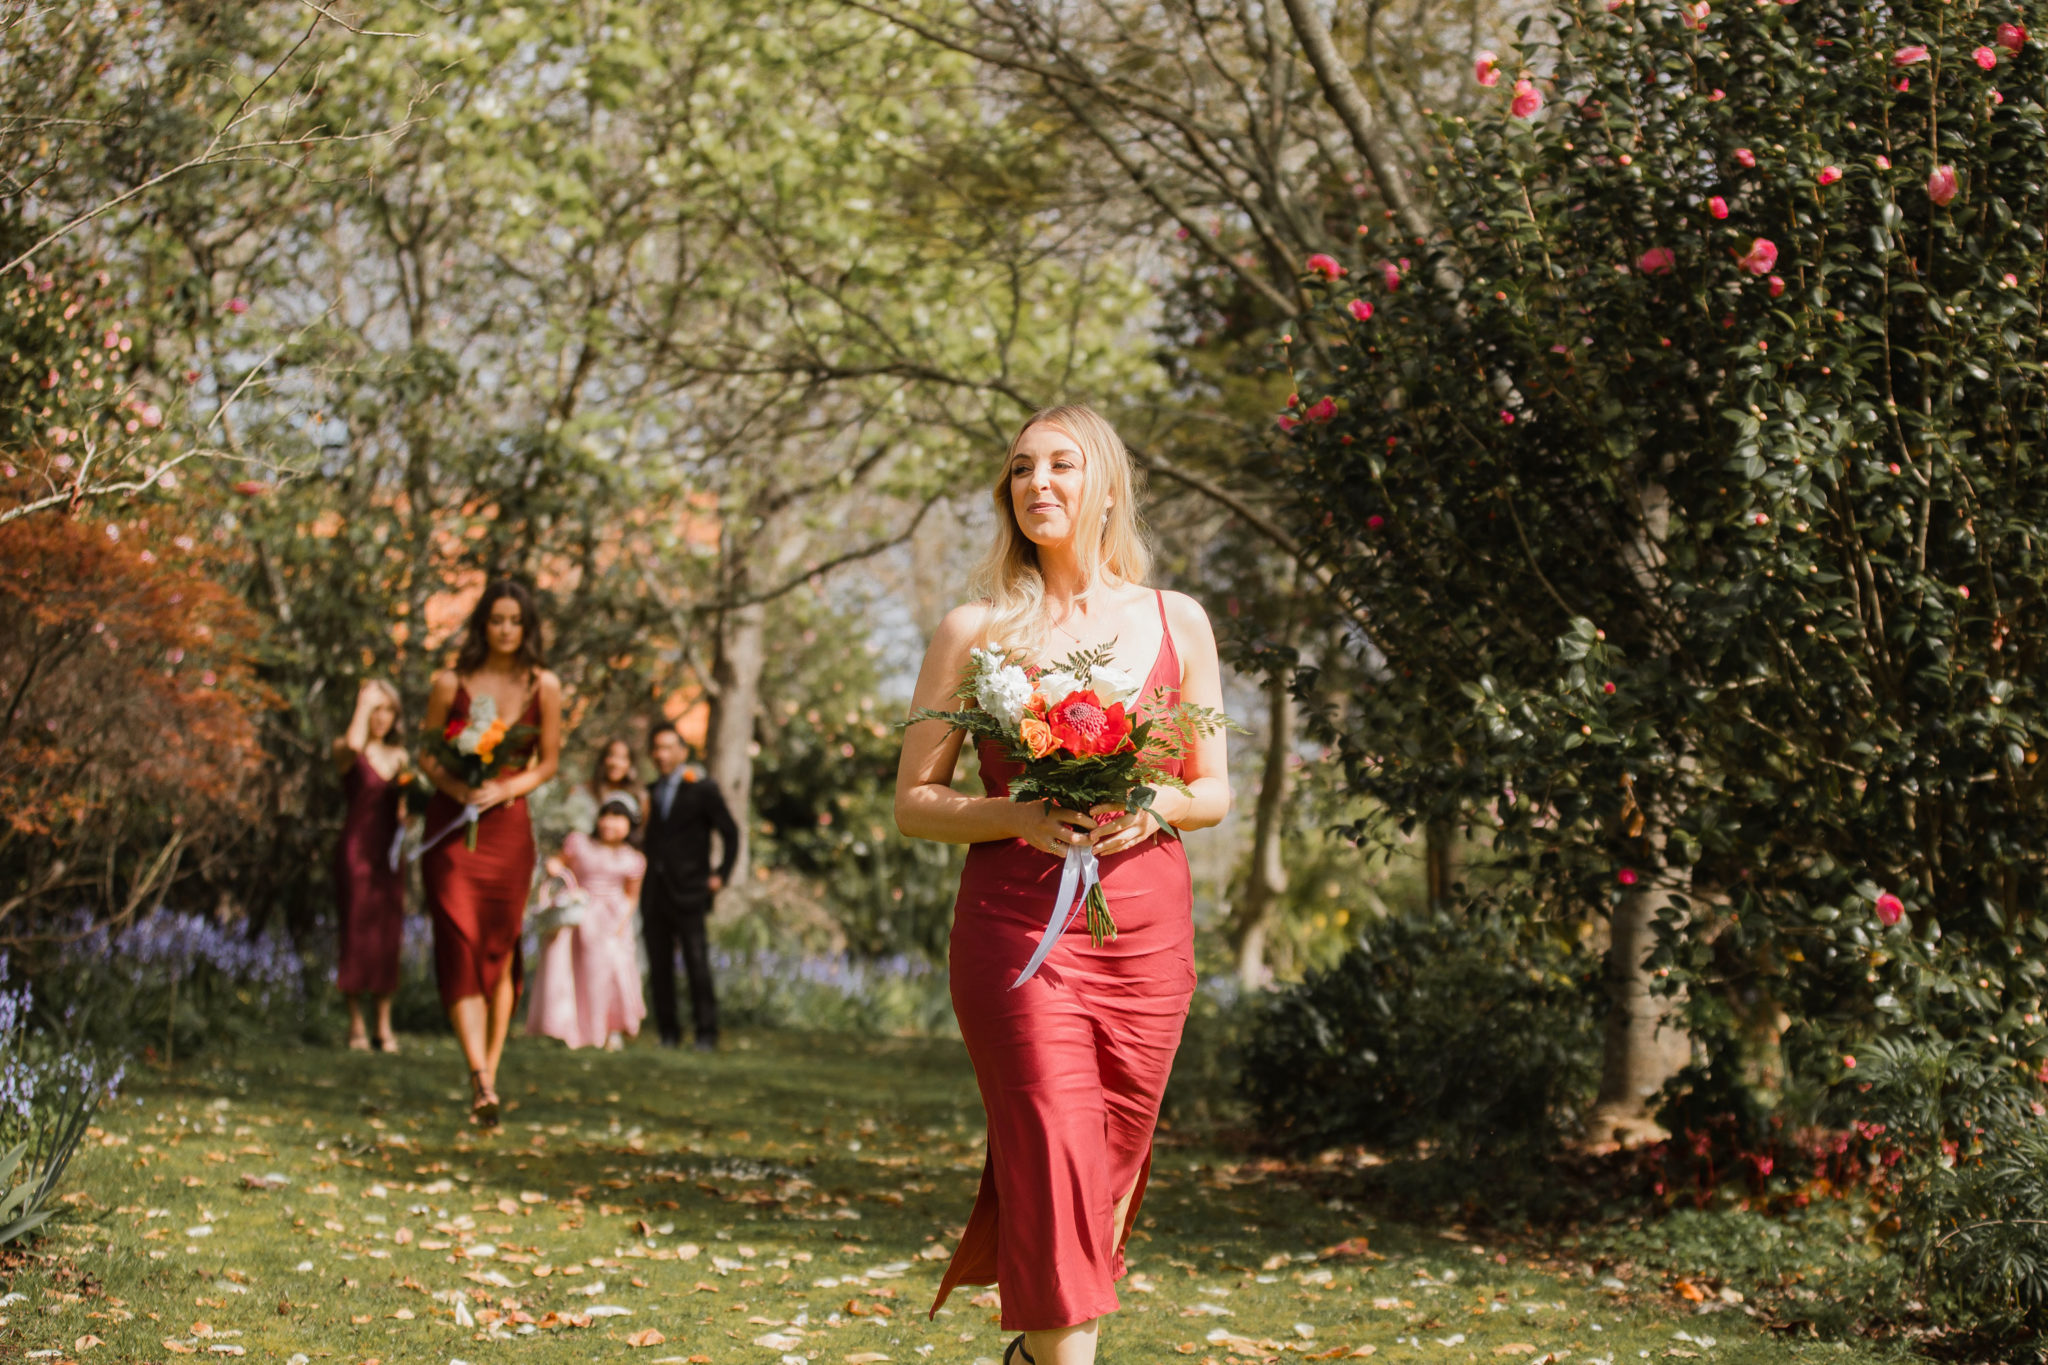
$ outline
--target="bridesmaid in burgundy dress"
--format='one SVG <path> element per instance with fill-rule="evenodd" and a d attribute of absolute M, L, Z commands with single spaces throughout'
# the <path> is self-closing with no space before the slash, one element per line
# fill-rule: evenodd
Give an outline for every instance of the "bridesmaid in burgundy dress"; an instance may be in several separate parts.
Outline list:
<path fill-rule="evenodd" d="M 471 616 L 455 667 L 435 675 L 425 720 L 428 734 L 443 733 L 451 720 L 466 718 L 477 701 L 489 697 L 499 716 L 537 729 L 526 754 L 509 754 L 499 775 L 472 789 L 428 756 L 420 764 L 438 790 L 424 818 L 428 839 L 458 821 L 465 803 L 481 809 L 473 851 L 459 828 L 423 854 L 422 873 L 434 931 L 436 970 L 441 997 L 470 1069 L 473 1120 L 485 1128 L 497 1126 L 500 1106 L 495 1083 L 523 971 L 519 943 L 537 852 L 525 796 L 556 774 L 561 746 L 561 684 L 544 665 L 541 625 L 532 594 L 516 582 L 500 581 L 488 586 Z"/>
<path fill-rule="evenodd" d="M 1161 789 L 1152 814 L 1106 805 L 1086 814 L 1009 801 L 1008 781 L 1017 772 L 993 745 L 981 749 L 982 797 L 951 788 L 962 733 L 933 720 L 907 729 L 895 800 L 898 825 L 909 836 L 969 844 L 949 947 L 952 998 L 988 1117 L 988 1152 L 979 1195 L 932 1310 L 959 1284 L 999 1284 L 1004 1329 L 1022 1332 L 1005 1350 L 1005 1365 L 1092 1365 L 1100 1317 L 1119 1308 L 1114 1287 L 1145 1184 L 1158 1110 L 1195 983 L 1190 878 L 1181 843 L 1160 833 L 1159 818 L 1184 831 L 1216 825 L 1231 805 L 1223 733 L 1199 739 L 1179 764 L 1189 792 Z M 1089 408 L 1066 405 L 1033 415 L 1013 441 L 995 485 L 997 536 L 976 583 L 983 597 L 949 613 L 932 641 L 916 687 L 914 707 L 950 708 L 970 650 L 997 640 L 1030 665 L 1044 666 L 1087 646 L 1112 645 L 1115 665 L 1142 682 L 1140 708 L 1184 699 L 1221 710 L 1220 666 L 1208 617 L 1192 599 L 1143 587 L 1150 559 L 1135 514 L 1130 458 L 1112 428 Z M 1039 972 L 1017 989 L 1011 985 L 1046 931 L 1067 847 L 1092 843 L 1119 936 L 1095 947 L 1082 914 L 1073 917 Z"/>
<path fill-rule="evenodd" d="M 374 998 L 376 1010 L 374 1045 L 379 1051 L 396 1052 L 397 1044 L 391 1023 L 391 1001 L 397 987 L 405 900 L 405 876 L 393 866 L 392 846 L 403 819 L 399 778 L 408 761 L 406 750 L 393 741 L 400 732 L 399 694 L 381 679 L 362 682 L 349 728 L 333 745 L 333 756 L 341 773 L 347 809 L 333 870 L 339 915 L 338 988 L 345 996 L 350 1022 L 348 1048 L 369 1051 L 373 1041 L 364 1021 L 363 996 Z"/>

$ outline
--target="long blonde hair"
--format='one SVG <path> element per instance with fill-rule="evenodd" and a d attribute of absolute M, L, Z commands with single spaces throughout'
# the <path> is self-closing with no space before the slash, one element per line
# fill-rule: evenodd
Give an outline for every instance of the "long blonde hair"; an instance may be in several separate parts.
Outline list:
<path fill-rule="evenodd" d="M 1045 587 L 1038 561 L 1038 547 L 1024 535 L 1016 517 L 1011 490 L 1011 464 L 1026 433 L 1041 423 L 1057 427 L 1072 439 L 1084 457 L 1084 493 L 1077 514 L 1077 554 L 1091 581 L 1118 584 L 1141 583 L 1149 571 L 1152 556 L 1136 508 L 1137 478 L 1127 449 L 1111 425 L 1090 406 L 1065 403 L 1039 410 L 1021 425 L 1005 453 L 992 495 L 997 513 L 997 536 L 973 577 L 973 591 L 992 605 L 983 642 L 998 641 L 1028 662 L 1042 662 L 1048 628 L 1045 616 Z"/>

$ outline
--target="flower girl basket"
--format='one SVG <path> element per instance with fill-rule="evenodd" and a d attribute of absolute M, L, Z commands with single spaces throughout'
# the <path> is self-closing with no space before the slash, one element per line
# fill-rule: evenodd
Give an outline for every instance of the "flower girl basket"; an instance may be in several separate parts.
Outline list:
<path fill-rule="evenodd" d="M 580 886 L 573 875 L 565 869 L 559 876 L 551 875 L 543 881 L 539 890 L 532 925 L 543 942 L 558 931 L 576 927 L 584 921 L 589 903 L 589 896 Z"/>

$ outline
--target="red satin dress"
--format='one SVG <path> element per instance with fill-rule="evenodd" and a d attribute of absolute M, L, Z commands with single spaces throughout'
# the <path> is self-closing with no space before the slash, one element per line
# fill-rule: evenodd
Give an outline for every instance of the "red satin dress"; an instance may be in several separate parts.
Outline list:
<path fill-rule="evenodd" d="M 1113 1283 L 1124 1274 L 1123 1248 L 1139 1215 L 1159 1108 L 1195 986 L 1190 874 L 1181 842 L 1157 833 L 1142 844 L 1101 860 L 1102 886 L 1119 932 L 1116 940 L 1093 946 L 1083 913 L 1076 913 L 1038 973 L 1016 990 L 1010 986 L 1037 946 L 1058 891 L 1062 862 L 1018 839 L 972 844 L 965 863 L 950 941 L 950 992 L 988 1116 L 988 1150 L 976 1204 L 931 1308 L 933 1316 L 957 1284 L 999 1284 L 1004 1330 L 1050 1330 L 1084 1323 L 1120 1307 Z M 1178 701 L 1181 666 L 1168 629 L 1140 695 Z M 989 796 L 1005 796 L 1018 767 L 984 742 L 980 768 Z M 1110 1232 L 1115 1203 L 1129 1190 L 1134 1195 L 1122 1228 Z"/>
<path fill-rule="evenodd" d="M 337 988 L 343 993 L 389 996 L 397 990 L 404 921 L 405 879 L 402 870 L 392 868 L 391 850 L 400 822 L 401 786 L 381 775 L 365 755 L 358 753 L 342 781 L 347 811 L 332 870 L 339 915 Z"/>
<path fill-rule="evenodd" d="M 433 928 L 437 982 L 444 1007 L 467 996 L 490 996 L 508 965 L 517 991 L 523 980 L 520 938 L 536 860 L 536 847 L 526 800 L 521 797 L 488 810 L 479 818 L 475 850 L 466 848 L 465 833 L 460 827 L 426 852 L 421 861 L 423 882 Z M 463 806 L 437 790 L 424 817 L 429 838 L 460 817 Z M 449 712 L 449 722 L 468 718 L 471 702 L 466 687 L 459 686 Z M 539 700 L 537 691 L 517 723 L 539 727 Z M 522 765 L 513 753 L 503 769 L 511 772 Z"/>

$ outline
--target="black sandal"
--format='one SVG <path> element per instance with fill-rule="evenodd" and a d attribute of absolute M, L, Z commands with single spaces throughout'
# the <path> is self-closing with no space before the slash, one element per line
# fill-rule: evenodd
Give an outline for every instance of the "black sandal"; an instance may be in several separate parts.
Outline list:
<path fill-rule="evenodd" d="M 1020 1356 L 1026 1365 L 1035 1365 L 1035 1360 L 1024 1347 L 1025 1336 L 1021 1334 L 1013 1340 L 1005 1350 L 1002 1360 L 1004 1365 L 1011 1365 L 1012 1355 Z"/>

